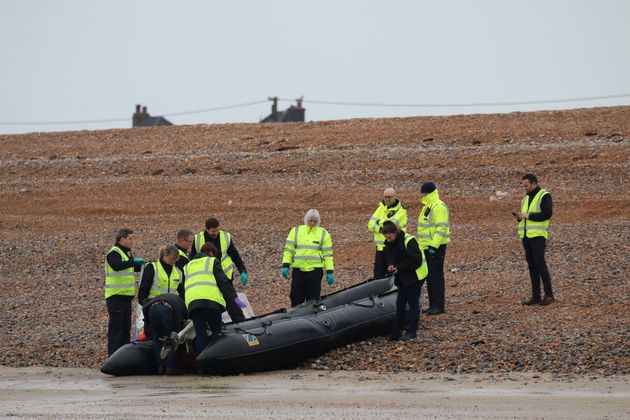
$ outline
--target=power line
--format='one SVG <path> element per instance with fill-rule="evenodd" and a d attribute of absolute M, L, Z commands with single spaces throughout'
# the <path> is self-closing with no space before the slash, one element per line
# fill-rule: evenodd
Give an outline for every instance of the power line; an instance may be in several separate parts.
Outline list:
<path fill-rule="evenodd" d="M 339 101 L 311 100 L 305 98 L 302 102 L 307 103 L 327 105 L 354 106 L 373 107 L 406 107 L 410 108 L 417 107 L 443 108 L 454 107 L 473 107 L 496 106 L 525 105 L 547 104 L 558 103 L 576 102 L 594 100 L 610 99 L 630 97 L 630 92 L 624 94 L 606 95 L 598 96 L 573 98 L 524 101 L 502 102 L 457 103 L 418 103 L 414 104 L 390 103 L 349 102 Z M 280 98 L 283 101 L 293 101 L 293 99 Z"/>
<path fill-rule="evenodd" d="M 383 107 L 416 108 L 434 108 L 467 107 L 502 106 L 521 105 L 530 105 L 560 103 L 577 102 L 594 100 L 613 99 L 630 97 L 630 93 L 585 97 L 557 99 L 550 99 L 526 101 L 500 102 L 458 103 L 417 103 L 413 104 L 395 103 L 379 103 L 315 100 L 303 99 L 304 103 L 339 106 Z M 128 122 L 130 117 L 118 118 L 86 120 L 56 121 L 33 121 L 11 122 L 0 122 L 0 125 L 21 125 L 25 126 L 36 125 L 59 125 L 90 124 L 120 122 Z M 170 117 L 205 113 L 251 106 L 266 103 L 270 99 L 262 100 L 217 107 L 190 111 L 167 113 L 161 115 Z M 294 99 L 278 98 L 281 101 L 294 101 Z"/>
<path fill-rule="evenodd" d="M 61 125 L 84 124 L 119 122 L 126 122 L 130 121 L 130 117 L 123 118 L 102 119 L 88 120 L 58 121 L 34 121 L 12 122 L 0 122 L 0 125 Z M 169 113 L 167 114 L 162 114 L 162 116 L 178 116 L 196 114 L 237 108 L 250 106 L 268 102 L 268 100 L 258 100 L 260 101 L 255 101 L 237 104 L 191 111 Z"/>

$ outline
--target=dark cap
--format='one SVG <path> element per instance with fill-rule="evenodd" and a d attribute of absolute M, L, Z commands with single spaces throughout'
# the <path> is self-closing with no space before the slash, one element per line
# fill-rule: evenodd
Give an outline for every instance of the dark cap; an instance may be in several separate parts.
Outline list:
<path fill-rule="evenodd" d="M 421 193 L 430 193 L 436 190 L 436 185 L 432 182 L 429 181 L 424 183 L 421 188 Z"/>

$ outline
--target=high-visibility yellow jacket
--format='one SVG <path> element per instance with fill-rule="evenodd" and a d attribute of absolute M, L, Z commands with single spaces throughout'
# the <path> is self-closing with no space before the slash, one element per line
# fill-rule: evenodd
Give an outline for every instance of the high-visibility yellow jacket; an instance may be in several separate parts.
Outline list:
<path fill-rule="evenodd" d="M 303 271 L 311 271 L 317 268 L 323 268 L 327 271 L 334 271 L 332 240 L 331 236 L 326 229 L 316 226 L 311 228 L 307 225 L 300 225 L 292 228 L 289 233 L 286 242 L 283 257 L 283 265 L 289 265 L 296 269 Z"/>
<path fill-rule="evenodd" d="M 221 266 L 226 275 L 229 280 L 232 280 L 234 269 L 235 267 L 231 258 L 228 254 L 227 251 L 231 244 L 231 234 L 222 230 L 219 230 L 220 245 L 221 259 Z M 200 252 L 201 248 L 206 242 L 204 234 L 204 230 L 194 236 L 195 251 Z"/>
<path fill-rule="evenodd" d="M 105 299 L 115 295 L 130 296 L 135 296 L 136 286 L 136 279 L 133 266 L 120 271 L 115 271 L 109 264 L 106 257 L 105 262 Z M 117 246 L 113 246 L 108 253 L 117 252 L 121 257 L 123 262 L 131 260 L 126 253 Z"/>
<path fill-rule="evenodd" d="M 548 238 L 548 231 L 550 220 L 540 221 L 541 222 L 525 219 L 521 219 L 518 224 L 518 234 L 519 238 L 525 238 L 525 234 L 527 238 L 541 237 Z M 543 196 L 549 194 L 548 191 L 541 188 L 531 201 L 529 201 L 529 196 L 525 195 L 521 202 L 521 212 L 537 213 L 541 213 L 541 204 Z"/>
<path fill-rule="evenodd" d="M 418 280 L 421 281 L 425 279 L 427 277 L 428 273 L 428 267 L 424 252 L 421 248 L 420 251 L 422 258 L 422 264 L 415 270 Z M 413 235 L 405 234 L 405 247 L 408 247 L 409 242 L 413 240 L 417 240 L 412 236 Z"/>
<path fill-rule="evenodd" d="M 153 266 L 154 272 L 153 282 L 147 298 L 152 298 L 162 294 L 170 293 L 173 294 L 178 294 L 177 289 L 182 279 L 182 273 L 177 267 L 173 266 L 171 272 L 170 277 L 165 271 L 160 261 L 157 261 L 149 263 Z"/>
<path fill-rule="evenodd" d="M 382 200 L 379 205 L 368 222 L 368 230 L 373 233 L 374 241 L 377 250 L 382 251 L 384 247 L 384 243 L 385 239 L 384 235 L 380 233 L 380 229 L 385 221 L 390 220 L 394 222 L 398 225 L 402 232 L 405 232 L 407 227 L 407 211 L 400 201 L 398 199 L 397 202 L 393 207 L 388 207 Z"/>
<path fill-rule="evenodd" d="M 437 189 L 422 198 L 421 200 L 423 207 L 419 214 L 416 237 L 419 245 L 422 250 L 426 249 L 430 246 L 437 249 L 440 246 L 450 243 L 450 231 L 449 212 L 445 203 L 440 200 L 438 191 Z"/>
<path fill-rule="evenodd" d="M 213 257 L 201 257 L 190 261 L 184 268 L 185 282 L 185 299 L 186 307 L 189 309 L 191 302 L 202 299 L 214 301 L 219 304 L 224 308 L 226 307 L 226 302 L 218 286 L 213 272 L 217 259 Z"/>

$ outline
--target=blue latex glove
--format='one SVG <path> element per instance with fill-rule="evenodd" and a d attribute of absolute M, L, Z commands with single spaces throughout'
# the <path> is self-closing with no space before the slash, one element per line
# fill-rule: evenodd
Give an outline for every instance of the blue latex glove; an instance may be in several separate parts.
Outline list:
<path fill-rule="evenodd" d="M 331 272 L 327 273 L 327 277 L 326 275 L 328 285 L 332 285 L 334 281 L 333 273 Z"/>
<path fill-rule="evenodd" d="M 237 296 L 235 299 L 235 304 L 236 302 L 237 306 L 241 308 L 241 309 L 246 308 L 247 305 Z"/>
<path fill-rule="evenodd" d="M 145 260 L 141 258 L 134 258 L 133 261 L 135 264 L 142 265 L 145 263 Z"/>
<path fill-rule="evenodd" d="M 241 281 L 243 286 L 245 286 L 247 284 L 248 280 L 248 274 L 245 272 L 241 272 L 240 275 Z"/>
<path fill-rule="evenodd" d="M 427 253 L 431 255 L 435 255 L 437 253 L 437 249 L 433 247 L 429 246 L 426 251 Z"/>
<path fill-rule="evenodd" d="M 282 277 L 286 279 L 288 279 L 289 275 L 289 268 L 287 267 L 283 267 L 282 270 Z"/>

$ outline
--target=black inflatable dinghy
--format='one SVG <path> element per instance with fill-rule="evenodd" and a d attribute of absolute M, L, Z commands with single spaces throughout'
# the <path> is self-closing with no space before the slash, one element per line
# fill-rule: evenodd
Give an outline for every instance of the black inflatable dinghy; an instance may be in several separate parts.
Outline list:
<path fill-rule="evenodd" d="M 333 348 L 352 342 L 387 333 L 390 329 L 395 318 L 397 290 L 393 284 L 393 277 L 375 280 L 369 280 L 292 308 L 284 309 L 237 323 L 226 324 L 223 335 L 212 339 L 193 364 L 192 355 L 186 352 L 190 346 L 181 345 L 178 357 L 180 367 L 192 369 L 195 365 L 210 374 L 226 374 L 261 371 L 292 367 L 309 358 L 317 356 Z M 157 367 L 150 341 L 138 341 L 123 346 L 106 361 L 101 368 L 101 372 L 117 376 L 155 374 Z"/>

